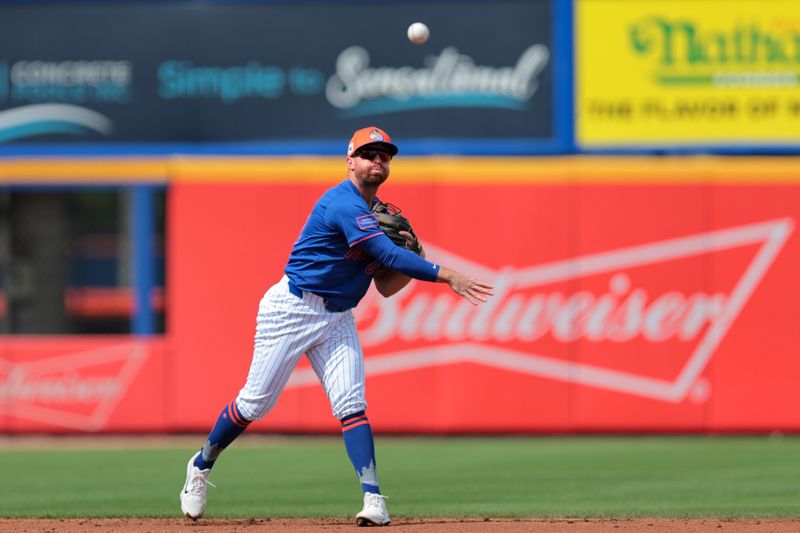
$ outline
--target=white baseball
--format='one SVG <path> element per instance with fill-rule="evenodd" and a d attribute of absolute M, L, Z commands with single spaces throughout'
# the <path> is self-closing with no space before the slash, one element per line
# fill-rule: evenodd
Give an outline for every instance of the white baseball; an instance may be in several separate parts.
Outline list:
<path fill-rule="evenodd" d="M 411 24 L 408 28 L 407 33 L 408 38 L 412 43 L 417 44 L 422 44 L 426 42 L 430 36 L 430 32 L 428 27 L 424 23 L 416 22 Z"/>

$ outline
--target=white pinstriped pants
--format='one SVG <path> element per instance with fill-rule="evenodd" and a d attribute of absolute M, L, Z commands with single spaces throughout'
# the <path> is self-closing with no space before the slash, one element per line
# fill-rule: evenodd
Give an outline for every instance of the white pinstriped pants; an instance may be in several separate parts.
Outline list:
<path fill-rule="evenodd" d="M 323 386 L 331 405 L 333 415 L 338 419 L 366 409 L 364 357 L 351 310 L 333 313 L 326 310 L 322 298 L 304 291 L 302 300 L 288 290 L 288 277 L 284 277 L 264 294 L 259 306 L 253 356 L 246 383 L 237 396 L 236 402 L 241 413 L 247 420 L 257 420 L 269 413 L 276 403 L 300 357 L 305 353 Z"/>

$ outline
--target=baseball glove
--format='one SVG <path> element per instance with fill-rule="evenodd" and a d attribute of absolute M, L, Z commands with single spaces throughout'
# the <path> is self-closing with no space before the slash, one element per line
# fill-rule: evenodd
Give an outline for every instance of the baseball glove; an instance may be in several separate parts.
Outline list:
<path fill-rule="evenodd" d="M 410 223 L 406 217 L 401 214 L 401 209 L 390 203 L 385 203 L 376 198 L 373 204 L 372 211 L 376 218 L 380 227 L 384 232 L 396 245 L 410 250 L 419 255 L 422 251 L 422 247 L 414 232 Z M 405 237 L 398 232 L 405 231 L 413 236 L 413 242 L 411 242 Z"/>

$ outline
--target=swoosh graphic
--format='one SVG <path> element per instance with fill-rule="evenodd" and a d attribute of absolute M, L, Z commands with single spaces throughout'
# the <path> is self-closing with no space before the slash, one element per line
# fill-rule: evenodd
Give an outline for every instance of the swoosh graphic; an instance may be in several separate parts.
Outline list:
<path fill-rule="evenodd" d="M 467 95 L 456 93 L 452 94 L 444 94 L 433 96 L 418 96 L 407 98 L 383 98 L 361 103 L 342 113 L 349 117 L 365 116 L 382 113 L 392 113 L 431 108 L 459 107 L 476 108 L 497 108 L 520 111 L 525 109 L 525 102 L 507 96 L 486 94 L 486 95 L 477 94 Z"/>
<path fill-rule="evenodd" d="M 88 130 L 92 130 L 107 136 L 113 129 L 113 124 L 111 120 L 99 113 L 83 107 L 66 104 L 35 104 L 7 110 L 0 112 L 0 142 L 31 136 L 56 133 L 81 134 Z"/>

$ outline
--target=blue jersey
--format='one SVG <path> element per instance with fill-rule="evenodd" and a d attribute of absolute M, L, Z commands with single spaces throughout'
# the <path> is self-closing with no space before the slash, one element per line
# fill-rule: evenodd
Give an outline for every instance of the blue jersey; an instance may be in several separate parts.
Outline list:
<path fill-rule="evenodd" d="M 356 187 L 348 178 L 341 183 L 328 190 L 316 203 L 292 250 L 285 271 L 291 283 L 300 290 L 316 294 L 331 304 L 332 309 L 343 310 L 355 307 L 366 293 L 376 271 L 382 264 L 418 279 L 434 281 L 438 274 L 439 267 L 396 245 L 383 233 L 365 200 Z"/>

